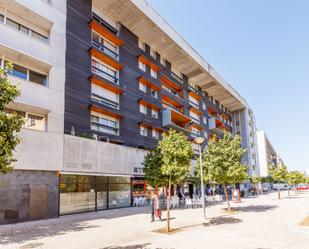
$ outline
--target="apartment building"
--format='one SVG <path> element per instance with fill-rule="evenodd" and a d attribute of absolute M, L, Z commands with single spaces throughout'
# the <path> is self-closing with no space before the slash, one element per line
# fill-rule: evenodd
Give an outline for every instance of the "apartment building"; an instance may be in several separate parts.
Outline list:
<path fill-rule="evenodd" d="M 248 166 L 248 172 L 249 176 L 260 176 L 259 158 L 258 154 L 257 135 L 257 131 L 255 117 L 253 112 L 248 105 L 244 109 L 233 112 L 233 118 L 234 134 L 240 135 L 242 139 L 242 147 L 246 149 L 243 159 L 243 163 Z"/>
<path fill-rule="evenodd" d="M 2 68 L 7 61 L 12 61 L 14 69 L 9 77 L 11 81 L 20 86 L 21 94 L 14 103 L 7 106 L 7 113 L 17 112 L 25 118 L 25 124 L 20 133 L 21 143 L 17 148 L 16 156 L 18 161 L 15 165 L 15 172 L 5 175 L 0 175 L 0 224 L 39 218 L 58 217 L 58 207 L 53 203 L 58 203 L 59 187 L 59 177 L 57 173 L 63 163 L 64 84 L 65 80 L 65 52 L 66 2 L 61 0 L 53 1 L 52 5 L 47 1 L 34 1 L 20 0 L 16 1 L 0 0 L 0 60 Z"/>
<path fill-rule="evenodd" d="M 143 0 L 66 0 L 33 1 L 17 0 L 13 1 L 0 1 L 0 26 L 1 30 L 0 47 L 2 67 L 5 60 L 12 60 L 14 64 L 12 80 L 20 83 L 22 94 L 7 110 L 21 112 L 28 120 L 21 133 L 22 141 L 17 150 L 17 161 L 14 172 L 0 177 L 0 181 L 5 183 L 4 195 L 0 195 L 6 203 L 0 199 L 0 224 L 23 220 L 58 216 L 71 213 L 110 209 L 130 206 L 134 195 L 145 195 L 147 186 L 144 178 L 142 161 L 148 150 L 154 148 L 164 132 L 171 128 L 184 132 L 191 140 L 194 151 L 199 150 L 193 139 L 199 136 L 206 137 L 205 143 L 214 136 L 221 137 L 225 131 L 236 134 L 236 113 L 244 113 L 245 124 L 240 132 L 245 147 L 249 147 L 254 138 L 247 139 L 251 131 L 255 133 L 255 124 L 250 128 L 250 122 L 254 117 L 245 100 L 170 26 Z M 248 154 L 247 164 L 258 165 L 257 160 L 251 161 L 256 150 L 252 149 Z M 194 192 L 193 184 L 189 182 L 184 188 Z"/>
<path fill-rule="evenodd" d="M 272 145 L 270 141 L 265 132 L 261 130 L 257 132 L 258 151 L 260 167 L 260 176 L 264 177 L 269 176 L 269 173 L 270 167 L 279 167 L 284 164 L 283 161 Z"/>

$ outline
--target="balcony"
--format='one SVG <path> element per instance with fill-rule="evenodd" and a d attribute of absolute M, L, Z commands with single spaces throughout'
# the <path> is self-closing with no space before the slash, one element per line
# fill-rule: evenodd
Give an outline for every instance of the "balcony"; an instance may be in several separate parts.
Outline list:
<path fill-rule="evenodd" d="M 98 76 L 103 78 L 117 85 L 119 85 L 119 79 L 113 75 L 110 74 L 102 70 L 95 66 L 92 66 L 91 68 L 91 72 Z"/>
<path fill-rule="evenodd" d="M 96 48 L 106 54 L 114 59 L 118 60 L 119 54 L 107 47 L 101 44 L 96 41 L 92 40 L 92 46 Z"/>
<path fill-rule="evenodd" d="M 226 129 L 222 121 L 214 117 L 213 117 L 209 119 L 209 128 L 210 130 L 215 132 L 219 134 L 223 134 L 226 130 Z"/>
<path fill-rule="evenodd" d="M 168 108 L 162 111 L 162 119 L 163 127 L 170 128 L 183 132 L 186 134 L 190 134 L 190 132 L 192 131 L 188 130 L 188 126 L 191 121 L 191 118 L 188 117 L 172 108 L 168 107 Z"/>
<path fill-rule="evenodd" d="M 171 76 L 176 80 L 181 83 L 183 83 L 183 78 L 182 78 L 173 72 L 171 72 Z"/>

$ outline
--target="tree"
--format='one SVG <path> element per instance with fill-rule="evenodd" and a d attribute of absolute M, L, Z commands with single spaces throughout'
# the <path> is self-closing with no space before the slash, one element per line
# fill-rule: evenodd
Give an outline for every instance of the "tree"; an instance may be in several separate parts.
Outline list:
<path fill-rule="evenodd" d="M 168 192 L 167 215 L 167 231 L 170 232 L 170 209 L 171 189 L 171 185 L 180 183 L 184 181 L 188 177 L 190 170 L 190 165 L 193 154 L 192 144 L 184 134 L 175 131 L 171 129 L 167 134 L 163 133 L 163 139 L 159 143 L 159 148 L 162 155 L 162 159 L 163 163 L 161 168 L 161 172 L 163 176 L 168 177 Z"/>
<path fill-rule="evenodd" d="M 284 165 L 282 165 L 278 167 L 274 167 L 270 169 L 270 174 L 272 178 L 278 185 L 277 190 L 278 188 L 278 199 L 280 199 L 281 198 L 280 193 L 280 183 L 285 182 L 286 180 L 287 172 L 288 174 L 287 167 Z"/>
<path fill-rule="evenodd" d="M 261 177 L 257 176 L 254 176 L 250 179 L 256 190 L 258 190 L 258 184 L 261 182 Z M 256 191 L 258 192 L 260 191 Z"/>
<path fill-rule="evenodd" d="M 24 123 L 24 119 L 16 113 L 9 115 L 6 112 L 6 107 L 9 103 L 13 102 L 16 97 L 20 95 L 19 87 L 10 82 L 8 78 L 8 73 L 12 68 L 12 64 L 8 63 L 4 69 L 0 67 L 0 173 L 7 173 L 13 169 L 12 163 L 16 161 L 13 154 L 16 147 L 19 144 L 20 140 L 17 135 L 21 128 Z"/>
<path fill-rule="evenodd" d="M 240 183 L 244 181 L 248 178 L 247 171 L 247 167 L 241 163 L 242 158 L 245 151 L 241 146 L 241 139 L 239 135 L 237 135 L 233 138 L 232 136 L 227 133 L 225 133 L 222 139 L 217 140 L 216 138 L 212 139 L 208 142 L 208 146 L 207 150 L 203 152 L 203 171 L 204 179 L 210 182 L 215 182 L 222 185 L 224 190 L 225 195 L 227 200 L 228 209 L 229 213 L 231 211 L 230 204 L 228 196 L 227 187 L 229 184 L 233 184 Z"/>
<path fill-rule="evenodd" d="M 302 173 L 298 171 L 291 171 L 287 173 L 286 179 L 287 183 L 291 186 L 293 186 L 293 189 L 295 189 L 295 185 L 297 185 L 303 182 L 305 177 L 304 177 L 303 173 Z"/>

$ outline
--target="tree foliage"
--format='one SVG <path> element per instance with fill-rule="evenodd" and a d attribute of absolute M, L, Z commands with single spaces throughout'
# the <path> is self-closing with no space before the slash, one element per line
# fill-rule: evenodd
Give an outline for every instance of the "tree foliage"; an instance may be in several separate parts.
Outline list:
<path fill-rule="evenodd" d="M 282 183 L 286 181 L 287 179 L 287 173 L 288 175 L 287 167 L 284 165 L 282 165 L 278 167 L 274 167 L 270 169 L 270 174 L 275 183 L 278 183 L 278 188 L 277 186 L 278 192 L 278 199 L 280 199 L 280 183 Z"/>
<path fill-rule="evenodd" d="M 21 128 L 24 122 L 24 119 L 16 113 L 11 115 L 7 115 L 5 111 L 6 106 L 10 103 L 13 102 L 16 97 L 20 95 L 19 87 L 10 82 L 8 78 L 8 73 L 12 68 L 12 64 L 8 63 L 4 69 L 0 67 L 0 173 L 8 173 L 13 168 L 11 164 L 17 160 L 14 157 L 14 151 L 20 140 L 17 135 Z"/>
<path fill-rule="evenodd" d="M 304 182 L 305 177 L 304 177 L 303 173 L 302 173 L 298 171 L 291 171 L 287 173 L 286 180 L 289 185 L 294 186 L 295 186 L 303 182 Z"/>
<path fill-rule="evenodd" d="M 232 136 L 227 133 L 225 133 L 222 139 L 217 140 L 216 138 L 209 141 L 207 150 L 203 154 L 203 175 L 206 182 L 222 184 L 225 192 L 228 204 L 228 209 L 230 212 L 230 207 L 228 199 L 227 191 L 226 186 L 232 184 L 240 183 L 248 179 L 247 171 L 247 167 L 241 163 L 245 150 L 241 146 L 241 139 L 239 135 L 237 135 L 233 138 Z"/>
<path fill-rule="evenodd" d="M 145 178 L 148 184 L 149 184 L 153 187 L 160 187 L 167 186 L 168 184 L 168 176 L 162 174 L 162 166 L 163 164 L 162 155 L 161 151 L 159 147 L 157 147 L 145 155 L 143 163 L 144 167 Z"/>
<path fill-rule="evenodd" d="M 171 231 L 170 226 L 170 207 L 171 189 L 171 185 L 180 183 L 185 181 L 189 174 L 190 170 L 190 165 L 193 154 L 192 144 L 184 134 L 171 129 L 168 133 L 164 133 L 162 139 L 159 143 L 158 148 L 160 150 L 162 157 L 162 162 L 161 169 L 158 176 L 162 175 L 164 180 L 166 177 L 168 180 L 168 193 L 167 216 L 167 229 L 169 233 Z"/>

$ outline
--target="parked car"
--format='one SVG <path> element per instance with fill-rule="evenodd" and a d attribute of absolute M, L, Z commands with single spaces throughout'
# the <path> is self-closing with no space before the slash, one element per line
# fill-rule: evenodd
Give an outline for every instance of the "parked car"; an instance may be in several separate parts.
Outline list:
<path fill-rule="evenodd" d="M 279 183 L 281 184 L 273 184 L 273 190 L 279 190 L 277 189 L 284 190 L 290 190 L 291 188 L 288 184 L 284 183 Z"/>
<path fill-rule="evenodd" d="M 309 190 L 309 184 L 299 184 L 297 188 L 295 189 L 300 190 Z"/>

